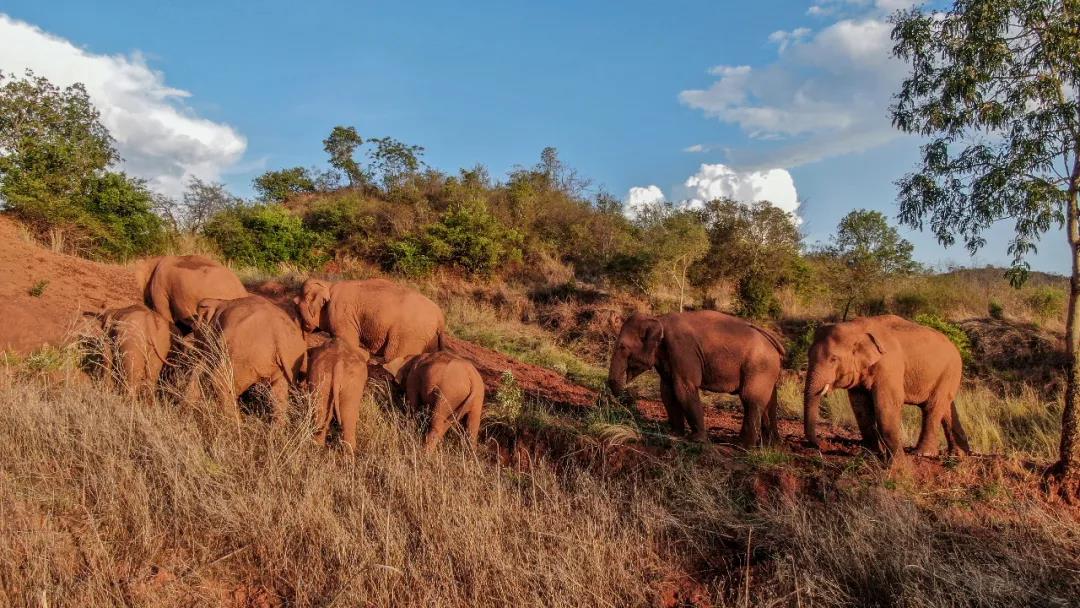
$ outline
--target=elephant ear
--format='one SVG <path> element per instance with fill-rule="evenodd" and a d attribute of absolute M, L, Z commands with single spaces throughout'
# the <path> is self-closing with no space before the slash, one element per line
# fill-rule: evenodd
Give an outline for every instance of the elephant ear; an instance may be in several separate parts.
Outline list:
<path fill-rule="evenodd" d="M 108 311 L 104 309 L 96 311 L 83 311 L 82 316 L 88 319 L 101 330 L 105 330 L 108 320 Z"/>
<path fill-rule="evenodd" d="M 316 304 L 320 307 L 330 300 L 330 282 L 316 279 L 310 279 L 304 282 L 302 289 L 303 298 L 309 305 Z"/>
<path fill-rule="evenodd" d="M 863 369 L 867 368 L 876 364 L 886 352 L 881 339 L 870 332 L 866 332 L 865 339 L 859 341 L 856 346 L 856 357 L 858 358 Z"/>
<path fill-rule="evenodd" d="M 150 279 L 162 257 L 152 257 L 139 260 L 134 263 L 133 268 L 136 285 L 145 300 L 149 299 L 148 289 Z"/>
<path fill-rule="evenodd" d="M 199 323 L 209 323 L 211 319 L 223 300 L 212 298 L 203 298 L 197 305 L 195 314 L 193 320 Z"/>
<path fill-rule="evenodd" d="M 650 359 L 654 359 L 660 344 L 664 336 L 664 330 L 663 326 L 658 319 L 653 318 L 649 318 L 644 321 L 644 325 L 642 333 L 642 338 L 643 352 L 647 354 Z"/>
<path fill-rule="evenodd" d="M 409 368 L 409 363 L 413 360 L 416 355 L 405 355 L 383 364 L 382 367 L 393 376 L 396 383 L 400 385 L 404 384 L 406 377 L 407 379 Z"/>

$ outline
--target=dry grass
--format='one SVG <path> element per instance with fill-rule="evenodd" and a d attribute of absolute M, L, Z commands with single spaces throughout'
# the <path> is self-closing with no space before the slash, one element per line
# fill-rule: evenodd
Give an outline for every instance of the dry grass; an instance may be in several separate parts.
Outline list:
<path fill-rule="evenodd" d="M 987 502 L 974 488 L 964 509 L 927 509 L 901 489 L 870 462 L 855 468 L 823 464 L 817 474 L 836 479 L 829 501 L 787 492 L 761 494 L 754 480 L 784 470 L 791 459 L 752 458 L 724 461 L 689 447 L 624 470 L 597 467 L 577 457 L 520 468 L 501 467 L 482 447 L 477 453 L 453 441 L 433 455 L 423 455 L 414 423 L 370 400 L 364 405 L 357 456 L 312 446 L 302 394 L 286 429 L 274 429 L 258 416 L 245 416 L 238 427 L 229 414 L 205 403 L 141 403 L 81 379 L 60 357 L 49 379 L 17 362 L 0 376 L 0 509 L 5 533 L 0 535 L 0 604 L 14 606 L 158 606 L 227 605 L 390 606 L 654 606 L 676 589 L 695 591 L 699 600 L 721 605 L 1055 605 L 1080 592 L 1080 525 L 1040 504 Z M 583 420 L 584 427 L 603 425 L 617 447 L 635 439 L 617 420 Z"/>

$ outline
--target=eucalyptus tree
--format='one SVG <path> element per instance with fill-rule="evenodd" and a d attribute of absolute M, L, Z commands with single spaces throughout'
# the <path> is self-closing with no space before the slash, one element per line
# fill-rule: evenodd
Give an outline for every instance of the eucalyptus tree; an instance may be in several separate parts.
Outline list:
<path fill-rule="evenodd" d="M 901 221 L 918 228 L 928 225 L 941 243 L 948 245 L 960 241 L 973 253 L 985 244 L 984 232 L 998 221 L 1012 221 L 1014 232 L 1007 251 L 1014 258 L 1010 278 L 1019 285 L 1030 269 L 1025 256 L 1035 251 L 1040 238 L 1051 229 L 1064 227 L 1072 270 L 1067 326 L 1068 373 L 1059 460 L 1048 472 L 1063 496 L 1071 498 L 1080 494 L 1080 450 L 1077 407 L 1080 400 L 1080 200 L 1080 0 L 956 0 L 948 11 L 929 11 L 919 8 L 898 12 L 893 19 L 894 54 L 910 66 L 891 109 L 893 123 L 900 130 L 925 136 L 920 166 L 898 181 Z"/>

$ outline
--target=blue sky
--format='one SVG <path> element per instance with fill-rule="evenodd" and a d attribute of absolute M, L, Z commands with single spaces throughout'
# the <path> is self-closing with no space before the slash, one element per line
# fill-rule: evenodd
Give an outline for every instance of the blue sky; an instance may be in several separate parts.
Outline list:
<path fill-rule="evenodd" d="M 0 70 L 30 68 L 57 81 L 84 79 L 117 138 L 130 170 L 171 192 L 191 173 L 224 181 L 237 193 L 249 196 L 251 178 L 266 169 L 325 163 L 320 141 L 335 124 L 355 125 L 363 136 L 390 136 L 427 147 L 426 162 L 446 172 L 482 163 L 497 177 L 516 165 L 535 163 L 543 146 L 557 146 L 562 159 L 620 198 L 636 186 L 678 201 L 719 193 L 751 197 L 768 195 L 799 214 L 810 243 L 826 239 L 842 215 L 854 208 L 873 208 L 895 216 L 895 180 L 916 163 L 918 141 L 891 132 L 885 107 L 904 67 L 888 57 L 887 14 L 904 3 L 896 0 L 849 0 L 726 2 L 417 2 L 407 3 L 257 2 L 129 3 L 7 0 L 0 10 Z M 941 249 L 929 235 L 905 230 L 922 262 L 973 264 L 963 248 Z M 1062 273 L 1068 268 L 1063 236 L 1048 234 L 1032 266 Z M 1006 263 L 1007 226 L 1001 227 L 973 263 Z"/>

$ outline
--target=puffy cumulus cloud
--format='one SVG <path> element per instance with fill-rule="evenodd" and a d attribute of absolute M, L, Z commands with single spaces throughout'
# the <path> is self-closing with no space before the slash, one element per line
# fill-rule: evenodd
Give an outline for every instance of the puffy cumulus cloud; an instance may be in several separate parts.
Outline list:
<path fill-rule="evenodd" d="M 629 217 L 633 217 L 637 215 L 641 208 L 663 202 L 667 199 L 662 191 L 656 184 L 647 186 L 631 187 L 624 201 L 623 209 L 625 214 Z"/>
<path fill-rule="evenodd" d="M 179 194 L 188 175 L 214 180 L 243 156 L 247 140 L 230 126 L 199 117 L 182 102 L 190 93 L 166 85 L 164 75 L 150 68 L 138 53 L 130 56 L 93 54 L 27 23 L 0 14 L 0 71 L 20 76 L 27 68 L 61 87 L 81 81 L 101 115 L 102 121 L 116 140 L 118 151 L 124 160 L 123 167 L 129 173 L 147 179 L 154 189 L 173 195 Z"/>
<path fill-rule="evenodd" d="M 688 178 L 684 184 L 688 194 L 685 203 L 691 207 L 698 207 L 713 199 L 727 198 L 746 203 L 758 201 L 768 201 L 775 206 L 790 213 L 796 213 L 799 206 L 799 202 L 793 178 L 786 169 L 774 169 L 755 171 L 738 171 L 724 164 L 702 164 L 697 173 Z"/>
<path fill-rule="evenodd" d="M 891 126 L 887 108 L 906 71 L 904 63 L 891 57 L 891 30 L 886 10 L 898 5 L 897 0 L 882 0 L 879 5 L 866 2 L 861 17 L 841 19 L 814 32 L 801 28 L 788 32 L 774 32 L 769 39 L 778 45 L 776 60 L 764 66 L 716 66 L 709 71 L 716 79 L 708 88 L 682 91 L 679 96 L 681 102 L 721 121 L 737 125 L 757 143 L 758 149 L 733 158 L 741 165 L 759 168 L 782 166 L 789 167 L 835 155 L 867 149 L 900 136 Z M 856 4 L 841 0 L 818 4 L 824 9 Z"/>

